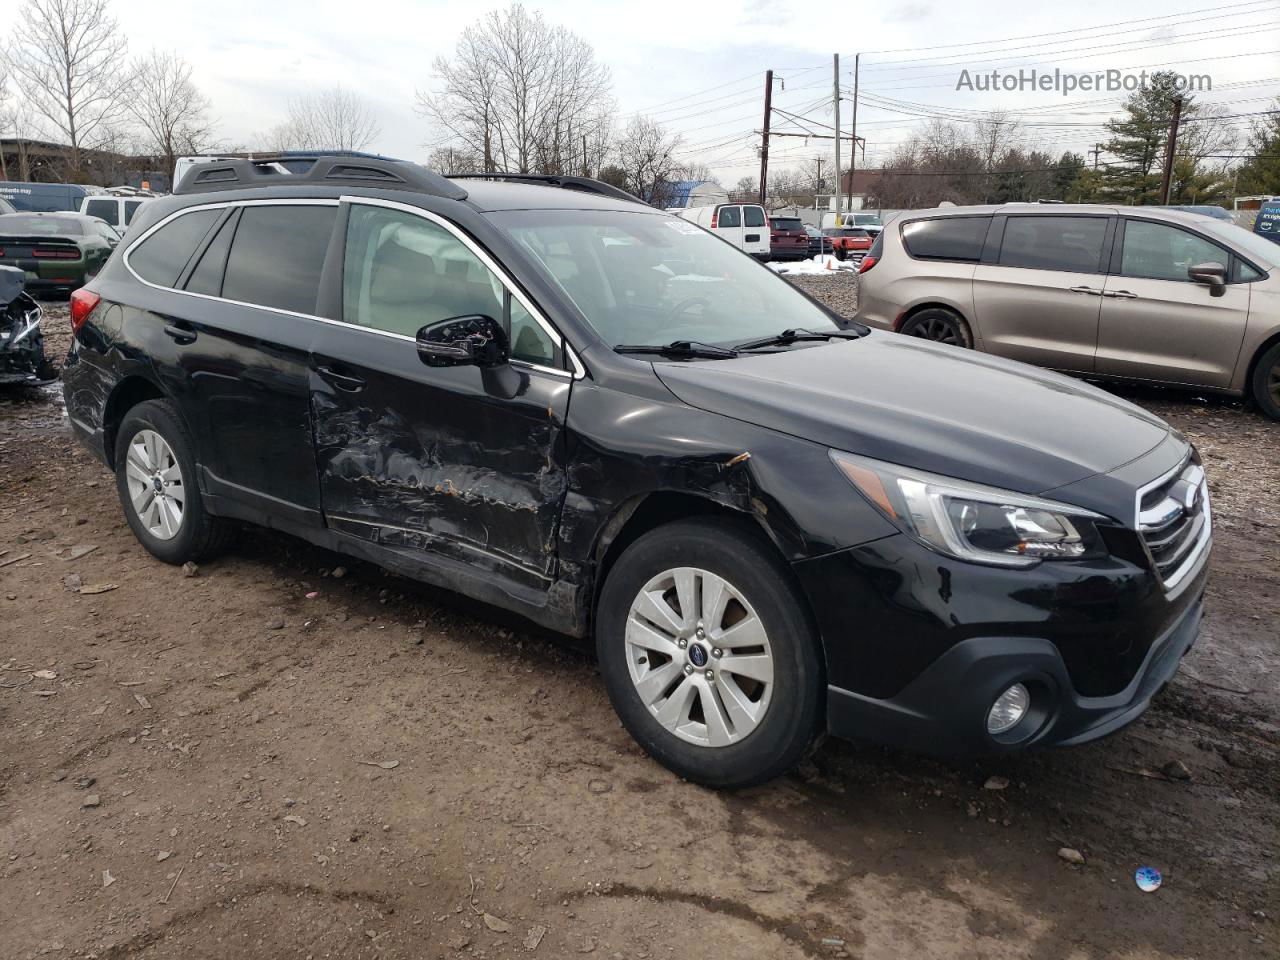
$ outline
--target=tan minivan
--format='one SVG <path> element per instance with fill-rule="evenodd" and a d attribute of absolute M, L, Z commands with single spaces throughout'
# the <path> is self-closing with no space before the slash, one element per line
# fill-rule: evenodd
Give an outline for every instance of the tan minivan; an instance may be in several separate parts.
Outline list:
<path fill-rule="evenodd" d="M 1232 224 L 1185 212 L 1139 207 L 1014 204 L 996 207 L 959 207 L 907 213 L 885 227 L 862 264 L 856 319 L 874 327 L 971 348 L 1088 377 L 1142 381 L 1251 397 L 1267 415 L 1280 420 L 1280 246 Z"/>

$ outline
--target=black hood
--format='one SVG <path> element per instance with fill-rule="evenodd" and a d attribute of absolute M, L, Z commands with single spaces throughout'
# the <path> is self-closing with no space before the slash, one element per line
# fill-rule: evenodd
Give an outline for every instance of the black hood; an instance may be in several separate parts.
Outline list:
<path fill-rule="evenodd" d="M 899 335 L 874 332 L 859 340 L 719 361 L 654 364 L 659 377 L 676 396 L 689 405 L 836 448 L 897 464 L 1026 493 L 1039 493 L 1114 469 L 1149 452 L 1170 434 L 1168 425 L 1134 405 L 1080 381 L 1019 363 Z"/>

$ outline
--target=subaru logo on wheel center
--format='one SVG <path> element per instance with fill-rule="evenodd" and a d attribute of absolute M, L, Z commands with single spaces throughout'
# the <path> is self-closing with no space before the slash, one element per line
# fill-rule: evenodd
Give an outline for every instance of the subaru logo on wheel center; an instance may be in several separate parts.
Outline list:
<path fill-rule="evenodd" d="M 706 648 L 702 644 L 694 643 L 689 646 L 688 651 L 689 661 L 696 667 L 701 668 L 705 666 L 708 661 L 708 656 Z"/>

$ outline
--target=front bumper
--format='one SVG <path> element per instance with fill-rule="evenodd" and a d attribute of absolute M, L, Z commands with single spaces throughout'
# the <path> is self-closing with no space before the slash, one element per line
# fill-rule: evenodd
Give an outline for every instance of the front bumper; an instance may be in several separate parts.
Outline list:
<path fill-rule="evenodd" d="M 1172 626 L 1150 647 L 1143 665 L 1125 689 L 1111 696 L 1087 697 L 1076 692 L 1058 649 L 1046 639 L 1010 637 L 969 638 L 953 647 L 895 697 L 879 700 L 833 686 L 828 688 L 828 728 L 831 733 L 848 738 L 865 738 L 934 755 L 983 754 L 1015 750 L 1037 745 L 1078 745 L 1113 733 L 1137 719 L 1178 670 L 1179 662 L 1197 639 L 1204 605 L 1199 595 Z M 986 732 L 986 715 L 993 701 L 1012 684 L 1021 682 L 1030 689 L 1032 705 L 1025 719 L 1008 734 L 995 738 Z"/>

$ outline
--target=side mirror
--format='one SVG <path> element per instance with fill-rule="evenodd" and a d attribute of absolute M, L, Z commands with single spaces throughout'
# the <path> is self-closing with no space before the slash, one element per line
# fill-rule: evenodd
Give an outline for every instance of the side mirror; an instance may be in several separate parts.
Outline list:
<path fill-rule="evenodd" d="M 417 351 L 422 362 L 430 366 L 455 366 L 472 365 L 487 369 L 508 363 L 510 352 L 505 330 L 498 321 L 486 315 L 466 315 L 435 322 L 420 329 L 416 336 Z"/>
<path fill-rule="evenodd" d="M 1216 262 L 1206 262 L 1188 267 L 1188 275 L 1191 280 L 1209 286 L 1211 296 L 1218 297 L 1224 295 L 1227 278 L 1227 270 L 1224 265 Z"/>

